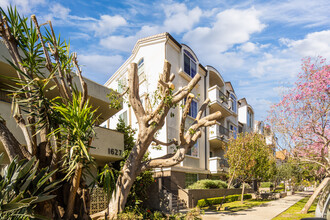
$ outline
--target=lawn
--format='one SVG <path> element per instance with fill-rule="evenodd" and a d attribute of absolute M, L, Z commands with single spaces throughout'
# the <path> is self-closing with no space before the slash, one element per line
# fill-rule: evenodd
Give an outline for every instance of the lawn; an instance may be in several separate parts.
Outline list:
<path fill-rule="evenodd" d="M 302 209 L 306 203 L 308 201 L 309 197 L 305 197 L 307 198 L 302 199 L 285 211 L 276 217 L 271 220 L 298 220 L 302 218 L 313 217 L 314 217 L 317 201 L 317 199 L 315 200 L 313 204 L 309 210 L 307 214 L 301 214 L 299 213 Z"/>
<path fill-rule="evenodd" d="M 219 205 L 207 207 L 202 208 L 202 210 L 206 210 L 215 211 L 223 213 L 234 212 L 245 210 L 256 206 L 259 206 L 272 200 L 260 200 L 248 199 L 250 200 L 245 200 L 243 204 L 239 201 L 232 202 L 223 204 L 220 210 L 218 210 Z"/>

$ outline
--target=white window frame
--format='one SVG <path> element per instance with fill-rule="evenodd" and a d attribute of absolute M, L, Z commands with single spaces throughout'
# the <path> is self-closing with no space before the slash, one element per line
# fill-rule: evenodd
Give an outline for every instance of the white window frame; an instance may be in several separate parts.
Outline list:
<path fill-rule="evenodd" d="M 192 78 L 199 72 L 198 71 L 198 64 L 199 64 L 197 59 L 193 54 L 193 53 L 186 48 L 187 49 L 182 49 L 182 69 L 185 74 Z M 189 58 L 190 61 L 189 66 L 189 72 L 190 73 L 186 72 L 185 67 L 185 57 L 186 55 L 188 59 Z M 191 66 L 192 68 L 192 63 L 194 64 L 196 68 L 195 70 L 195 74 L 193 77 L 192 75 Z"/>
<path fill-rule="evenodd" d="M 237 113 L 237 98 L 235 94 L 234 93 L 230 93 L 229 96 L 231 100 L 231 108 L 233 112 Z M 235 105 L 235 110 L 234 108 Z M 234 97 L 234 101 L 233 99 Z"/>

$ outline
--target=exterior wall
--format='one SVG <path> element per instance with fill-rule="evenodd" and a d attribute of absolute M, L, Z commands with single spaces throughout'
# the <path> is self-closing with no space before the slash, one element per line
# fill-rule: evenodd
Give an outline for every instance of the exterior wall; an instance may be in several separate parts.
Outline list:
<path fill-rule="evenodd" d="M 20 143 L 25 144 L 25 140 L 22 132 L 18 127 L 14 119 L 11 115 L 11 103 L 3 101 L 0 100 L 0 116 L 6 121 L 6 125 L 8 129 L 9 129 L 19 142 Z M 2 162 L 2 164 L 8 164 L 9 162 L 9 158 L 6 153 L 5 153 L 4 158 Z M 0 152 L 6 152 L 3 146 L 1 141 L 0 144 Z M 0 92 L 1 94 L 1 90 Z"/>
<path fill-rule="evenodd" d="M 137 63 L 142 57 L 144 60 L 144 71 L 146 79 L 140 82 L 140 92 L 141 100 L 145 104 L 144 97 L 148 93 L 150 100 L 157 88 L 158 78 L 159 80 L 159 75 L 163 70 L 163 64 L 165 57 L 165 41 L 161 41 L 152 44 L 142 45 L 140 47 L 136 54 L 132 54 L 126 62 L 119 68 L 111 79 L 111 81 L 106 82 L 106 86 L 114 89 L 118 89 L 118 80 L 123 78 L 126 83 L 127 81 L 128 69 L 130 63 Z M 110 119 L 109 120 L 109 128 L 115 129 L 117 124 L 119 120 L 119 116 L 126 111 L 128 124 L 132 126 L 132 128 L 137 129 L 138 127 L 136 118 L 132 109 L 127 103 L 123 103 L 123 109 Z M 150 151 L 150 157 L 157 157 L 162 156 L 167 154 L 167 150 L 166 147 L 162 147 L 160 150 L 156 150 Z M 161 129 L 157 138 L 162 141 L 167 142 L 166 121 L 163 129 Z"/>
<path fill-rule="evenodd" d="M 238 111 L 238 118 L 239 122 L 244 123 L 242 124 L 247 124 L 247 107 L 246 105 L 244 106 L 239 108 Z"/>
<path fill-rule="evenodd" d="M 178 197 L 185 202 L 186 206 L 189 208 L 194 208 L 197 204 L 198 200 L 203 199 L 209 198 L 220 197 L 231 195 L 240 194 L 242 193 L 242 189 L 185 189 L 183 190 L 179 190 L 178 193 Z M 245 193 L 253 193 L 253 189 L 244 189 Z"/>

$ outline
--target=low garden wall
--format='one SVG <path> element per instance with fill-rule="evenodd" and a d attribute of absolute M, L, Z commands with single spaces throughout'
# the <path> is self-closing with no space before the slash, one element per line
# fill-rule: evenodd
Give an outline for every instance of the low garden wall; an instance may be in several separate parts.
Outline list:
<path fill-rule="evenodd" d="M 241 194 L 242 193 L 241 189 L 179 189 L 178 192 L 178 196 L 181 201 L 185 202 L 185 203 L 188 208 L 192 208 L 196 206 L 198 200 L 202 199 L 218 197 L 221 197 L 229 195 Z M 246 189 L 245 188 L 244 193 L 253 193 L 253 189 Z"/>

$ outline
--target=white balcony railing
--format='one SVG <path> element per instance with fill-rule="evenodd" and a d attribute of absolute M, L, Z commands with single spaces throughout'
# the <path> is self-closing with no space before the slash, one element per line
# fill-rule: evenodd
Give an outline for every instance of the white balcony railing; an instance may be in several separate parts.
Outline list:
<path fill-rule="evenodd" d="M 214 174 L 214 173 L 218 173 L 229 172 L 229 166 L 226 159 L 219 157 L 212 157 L 210 158 L 209 159 L 209 166 L 210 172 Z"/>
<path fill-rule="evenodd" d="M 228 109 L 230 109 L 229 101 L 229 97 L 224 94 L 218 86 L 212 86 L 208 91 L 209 96 L 210 100 L 211 103 L 216 102 L 217 102 L 225 108 Z"/>
<path fill-rule="evenodd" d="M 229 129 L 227 128 L 226 128 L 219 123 L 217 123 L 214 125 L 209 127 L 209 139 L 215 139 L 215 138 L 224 140 L 229 139 L 230 135 Z"/>

